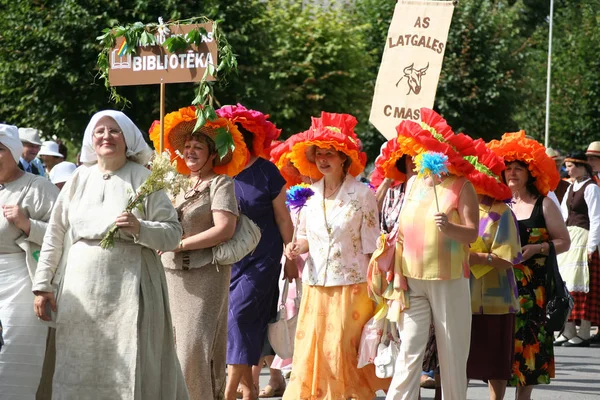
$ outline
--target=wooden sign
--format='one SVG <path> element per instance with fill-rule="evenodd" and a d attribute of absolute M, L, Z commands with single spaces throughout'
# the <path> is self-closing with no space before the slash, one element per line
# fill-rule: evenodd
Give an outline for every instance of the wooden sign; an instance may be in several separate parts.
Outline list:
<path fill-rule="evenodd" d="M 155 39 L 158 44 L 153 46 L 142 46 L 136 44 L 136 54 L 127 54 L 124 49 L 132 44 L 126 43 L 124 37 L 119 37 L 116 42 L 116 47 L 112 49 L 109 55 L 109 81 L 111 86 L 141 85 L 167 83 L 197 82 L 201 80 L 209 63 L 218 66 L 217 53 L 217 43 L 212 30 L 212 22 L 202 24 L 178 25 L 169 25 L 170 32 L 167 36 L 156 34 Z M 169 53 L 161 44 L 173 35 L 185 36 L 188 32 L 203 27 L 207 34 L 202 36 L 202 42 L 198 47 L 194 44 L 190 45 L 187 50 L 174 53 Z"/>

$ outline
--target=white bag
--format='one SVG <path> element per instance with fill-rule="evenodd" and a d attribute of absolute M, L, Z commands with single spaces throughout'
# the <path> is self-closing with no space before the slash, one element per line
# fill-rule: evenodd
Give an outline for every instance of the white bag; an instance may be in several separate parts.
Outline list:
<path fill-rule="evenodd" d="M 358 362 L 357 367 L 362 368 L 369 364 L 373 364 L 378 351 L 378 347 L 381 341 L 384 325 L 387 320 L 384 318 L 377 320 L 373 316 L 363 328 L 358 353 Z"/>
<path fill-rule="evenodd" d="M 287 319 L 286 301 L 289 288 L 289 282 L 286 278 L 280 300 L 278 310 L 278 320 L 268 325 L 268 338 L 272 348 L 281 359 L 287 359 L 292 358 L 294 349 L 294 343 L 298 317 L 299 304 L 300 302 L 299 282 L 296 280 L 296 298 L 294 299 L 296 312 L 293 317 Z"/>
<path fill-rule="evenodd" d="M 378 346 L 377 355 L 373 362 L 375 366 L 375 373 L 378 378 L 388 378 L 393 377 L 395 364 L 399 353 L 399 342 L 396 335 L 394 334 L 395 330 L 395 323 L 386 320 L 382 337 L 380 344 Z M 388 337 L 387 330 L 388 325 L 391 325 L 392 337 Z"/>

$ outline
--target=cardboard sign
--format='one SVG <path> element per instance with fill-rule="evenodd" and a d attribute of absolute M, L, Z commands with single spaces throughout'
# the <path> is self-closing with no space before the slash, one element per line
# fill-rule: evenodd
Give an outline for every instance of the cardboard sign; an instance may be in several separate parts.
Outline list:
<path fill-rule="evenodd" d="M 202 79 L 208 64 L 218 65 L 217 54 L 217 44 L 212 31 L 212 22 L 203 24 L 179 25 L 169 26 L 170 33 L 167 37 L 157 34 L 155 36 L 157 43 L 162 43 L 169 37 L 173 35 L 183 35 L 199 27 L 204 27 L 207 32 L 199 46 L 191 45 L 188 50 L 175 53 L 170 53 L 160 45 L 143 47 L 136 44 L 136 54 L 124 54 L 123 47 L 129 45 L 122 36 L 116 40 L 116 47 L 112 49 L 109 55 L 109 81 L 111 86 L 140 85 L 150 84 L 169 83 L 196 82 Z"/>
<path fill-rule="evenodd" d="M 433 108 L 434 101 L 442 65 L 450 25 L 454 8 L 453 1 L 418 1 L 402 0 L 397 3 L 389 30 L 377 79 L 370 117 L 370 122 L 388 139 L 396 137 L 395 127 L 404 119 L 420 120 L 420 107 Z"/>

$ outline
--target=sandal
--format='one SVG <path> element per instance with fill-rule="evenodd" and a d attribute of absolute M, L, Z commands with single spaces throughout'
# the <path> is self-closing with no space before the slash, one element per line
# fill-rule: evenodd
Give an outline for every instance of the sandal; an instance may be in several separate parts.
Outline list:
<path fill-rule="evenodd" d="M 266 398 L 279 397 L 283 396 L 283 395 L 285 391 L 285 387 L 282 388 L 282 387 L 275 389 L 270 385 L 268 383 L 260 392 L 258 396 L 260 398 Z"/>

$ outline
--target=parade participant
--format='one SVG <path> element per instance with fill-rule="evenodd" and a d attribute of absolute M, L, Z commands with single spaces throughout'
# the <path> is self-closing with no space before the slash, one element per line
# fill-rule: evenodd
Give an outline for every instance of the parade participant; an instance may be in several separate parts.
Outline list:
<path fill-rule="evenodd" d="M 251 156 L 247 165 L 234 179 L 236 195 L 241 212 L 255 222 L 261 229 L 262 234 L 260 242 L 254 251 L 239 262 L 233 265 L 230 286 L 227 353 L 228 379 L 225 396 L 227 400 L 235 400 L 239 387 L 241 396 L 246 400 L 255 399 L 259 393 L 253 381 L 252 366 L 260 370 L 264 356 L 269 366 L 275 356 L 267 341 L 267 324 L 277 316 L 278 282 L 281 270 L 280 260 L 283 253 L 283 246 L 292 239 L 293 225 L 285 203 L 286 197 L 285 181 L 275 165 L 263 157 L 268 157 L 268 150 L 281 131 L 271 123 L 266 115 L 238 104 L 234 106 L 226 106 L 216 111 L 218 115 L 234 123 L 242 134 Z M 273 394 L 281 394 L 286 386 L 281 370 L 271 369 L 269 385 Z M 297 277 L 298 273 L 294 263 L 286 263 L 284 277 L 291 279 Z"/>
<path fill-rule="evenodd" d="M 556 187 L 560 179 L 553 160 L 546 155 L 544 147 L 536 141 L 525 137 L 525 131 L 503 134 L 502 140 L 492 140 L 487 146 L 505 161 L 506 167 L 502 177 L 513 193 L 511 207 L 518 221 L 523 261 L 514 267 L 518 290 L 520 308 L 516 314 L 515 359 L 513 366 L 513 373 L 508 386 L 516 386 L 516 400 L 529 400 L 534 386 L 540 384 L 549 384 L 555 373 L 555 367 L 552 343 L 553 333 L 546 330 L 546 312 L 547 297 L 545 291 L 548 271 L 546 264 L 551 242 L 558 254 L 568 250 L 570 242 L 568 232 L 558 209 L 552 200 L 546 197 L 547 193 Z"/>
<path fill-rule="evenodd" d="M 570 177 L 574 179 L 574 183 L 569 187 L 561 206 L 562 215 L 566 223 L 570 235 L 571 243 L 569 250 L 558 257 L 558 263 L 561 276 L 574 299 L 574 307 L 562 333 L 553 344 L 568 347 L 586 347 L 590 345 L 591 326 L 600 325 L 600 262 L 598 256 L 598 247 L 600 243 L 600 188 L 592 179 L 593 171 L 583 152 L 577 152 L 569 155 L 565 160 L 565 164 Z M 580 322 L 580 330 L 576 332 L 575 322 Z"/>
<path fill-rule="evenodd" d="M 371 253 L 375 250 L 379 233 L 377 209 L 375 197 L 368 187 L 354 178 L 363 171 L 367 155 L 361 151 L 361 143 L 354 131 L 357 121 L 352 115 L 323 112 L 320 118 L 313 118 L 311 126 L 304 134 L 304 140 L 293 146 L 291 160 L 302 174 L 317 182 L 310 187 L 315 192 L 301 212 L 300 226 L 296 242 L 287 245 L 286 254 L 290 259 L 308 253 L 303 273 L 303 289 L 295 341 L 291 379 L 283 398 L 292 400 L 316 397 L 320 398 L 373 399 L 376 391 L 387 388 L 389 381 L 376 378 L 373 364 L 357 369 L 358 349 L 363 326 L 374 315 L 375 305 L 367 294 L 366 273 Z"/>
<path fill-rule="evenodd" d="M 0 314 L 5 331 L 4 336 L 6 346 L 0 354 L 0 396 L 5 397 L 34 399 L 41 375 L 45 349 L 47 327 L 40 323 L 31 309 L 33 299 L 31 278 L 35 270 L 35 257 L 42 242 L 49 218 L 59 190 L 47 180 L 22 171 L 18 165 L 23 149 L 17 128 L 10 125 L 0 124 L 0 290 Z"/>
<path fill-rule="evenodd" d="M 60 189 L 64 186 L 67 181 L 71 178 L 75 171 L 77 167 L 76 165 L 72 163 L 67 161 L 63 161 L 58 164 L 50 171 L 49 175 L 50 181 L 54 184 Z"/>
<path fill-rule="evenodd" d="M 145 166 L 153 153 L 132 121 L 120 111 L 107 110 L 96 113 L 89 122 L 84 133 L 81 159 L 87 166 L 78 169 L 62 190 L 51 217 L 42 248 L 33 287 L 36 296 L 34 308 L 38 317 L 49 321 L 47 306 L 56 313 L 56 357 L 52 388 L 53 398 L 84 398 L 89 397 L 119 399 L 188 399 L 188 394 L 176 354 L 164 271 L 156 250 L 170 250 L 177 247 L 182 231 L 175 211 L 164 191 L 153 193 L 144 200 L 143 207 L 130 213 L 123 212 L 131 196 L 151 173 Z M 60 297 L 56 300 L 51 283 L 63 253 L 67 258 Z M 99 243 L 114 222 L 119 229 L 112 248 L 103 249 Z"/>
<path fill-rule="evenodd" d="M 557 188 L 552 192 L 548 192 L 554 194 L 558 203 L 559 207 L 566 192 L 570 185 L 569 181 L 565 179 L 560 179 Z M 564 162 L 564 158 L 558 151 L 551 148 L 546 148 L 546 154 L 555 162 L 558 173 L 561 174 L 562 169 Z"/>
<path fill-rule="evenodd" d="M 588 147 L 585 153 L 588 161 L 592 167 L 593 171 L 593 177 L 596 183 L 600 184 L 600 141 L 596 141 L 591 143 Z"/>
<path fill-rule="evenodd" d="M 23 151 L 18 164 L 19 168 L 32 174 L 44 176 L 45 172 L 41 163 L 36 163 L 36 158 L 41 148 L 40 131 L 34 128 L 19 128 L 19 137 L 23 146 Z"/>
<path fill-rule="evenodd" d="M 512 197 L 512 192 L 500 179 L 505 168 L 504 161 L 489 150 L 481 139 L 473 141 L 473 146 L 477 151 L 477 159 L 472 159 L 477 169 L 467 177 L 474 186 L 479 199 L 479 231 L 477 240 L 470 248 L 469 260 L 471 267 L 470 281 L 472 321 L 470 350 L 467 365 L 467 378 L 487 381 L 490 391 L 490 400 L 500 400 L 504 398 L 507 382 L 511 378 L 514 353 L 515 314 L 519 308 L 517 287 L 514 274 L 513 265 L 521 261 L 521 247 L 518 231 L 518 224 L 511 210 L 505 202 Z"/>
<path fill-rule="evenodd" d="M 46 141 L 42 143 L 40 151 L 38 153 L 39 158 L 41 159 L 44 164 L 45 168 L 46 175 L 49 175 L 50 172 L 56 165 L 65 160 L 64 156 L 59 152 L 59 146 L 57 142 L 51 141 Z"/>
<path fill-rule="evenodd" d="M 192 187 L 177 195 L 173 202 L 183 229 L 183 235 L 178 247 L 172 252 L 163 253 L 161 257 L 166 273 L 177 353 L 184 375 L 191 399 L 196 400 L 223 399 L 226 379 L 227 318 L 231 265 L 214 265 L 212 247 L 231 239 L 235 230 L 238 210 L 233 181 L 228 175 L 234 176 L 244 167 L 247 151 L 241 134 L 234 125 L 222 118 L 207 122 L 204 126 L 194 131 L 197 119 L 195 107 L 185 107 L 164 116 L 165 149 L 174 155 L 181 154 L 182 163 L 179 172 L 190 177 Z M 229 137 L 236 147 L 219 157 L 214 139 L 221 130 Z M 150 137 L 157 148 L 160 140 L 160 125 L 157 121 L 150 130 Z"/>
<path fill-rule="evenodd" d="M 387 315 L 390 320 L 398 320 L 401 341 L 400 352 L 396 362 L 393 379 L 386 400 L 417 399 L 425 349 L 429 336 L 429 329 L 432 321 L 435 328 L 443 394 L 443 398 L 466 399 L 467 382 L 466 367 L 470 341 L 471 315 L 469 292 L 468 245 L 477 239 L 478 213 L 477 197 L 472 185 L 464 176 L 475 169 L 457 150 L 463 143 L 464 135 L 455 135 L 444 119 L 431 110 L 422 107 L 420 124 L 412 121 L 404 121 L 397 127 L 399 147 L 404 153 L 415 157 L 429 151 L 438 152 L 447 156 L 449 173 L 441 176 L 412 177 L 399 218 L 398 244 L 396 250 L 396 270 L 406 278 L 408 289 L 405 303 L 399 309 L 404 311 L 399 315 Z"/>

